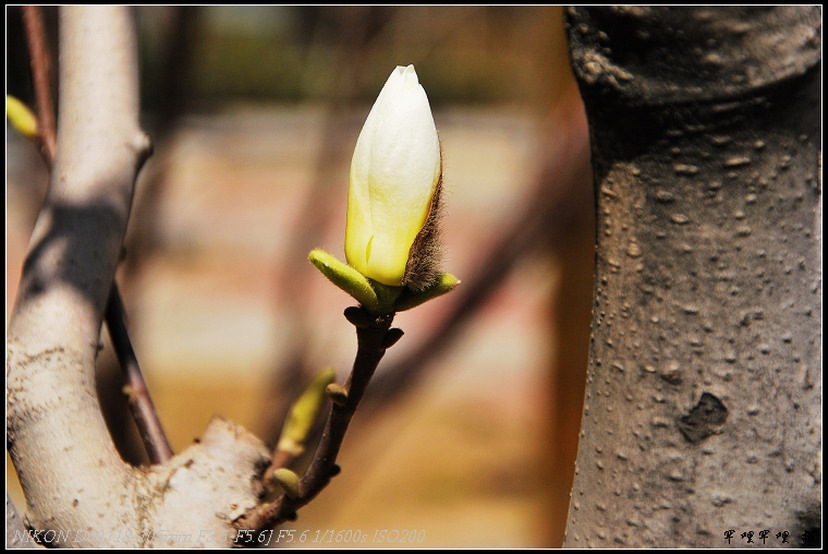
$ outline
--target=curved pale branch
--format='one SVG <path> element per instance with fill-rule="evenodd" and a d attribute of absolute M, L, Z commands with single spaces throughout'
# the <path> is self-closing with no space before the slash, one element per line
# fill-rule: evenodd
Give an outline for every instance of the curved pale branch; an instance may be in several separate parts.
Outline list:
<path fill-rule="evenodd" d="M 111 441 L 101 414 L 95 391 L 94 370 L 102 318 L 125 231 L 137 171 L 149 151 L 149 141 L 138 124 L 138 94 L 134 40 L 128 11 L 120 8 L 74 8 L 61 11 L 60 118 L 58 132 L 58 154 L 47 195 L 33 232 L 17 299 L 10 318 L 7 345 L 7 372 L 9 399 L 7 419 L 11 453 L 27 497 L 30 523 L 45 529 L 50 518 L 57 518 L 65 528 L 85 529 L 89 521 L 99 520 L 101 531 L 122 528 L 125 523 L 101 513 L 119 509 L 128 514 L 128 492 L 136 470 L 122 462 Z M 82 501 L 92 497 L 113 502 L 109 510 L 102 510 L 98 502 Z"/>
<path fill-rule="evenodd" d="M 128 8 L 91 6 L 61 8 L 60 111 L 57 138 L 57 155 L 49 189 L 33 233 L 7 335 L 7 424 L 9 449 L 26 496 L 26 524 L 35 529 L 60 531 L 47 535 L 54 546 L 228 546 L 233 540 L 231 521 L 256 504 L 260 490 L 256 484 L 267 462 L 267 452 L 261 442 L 238 426 L 216 418 L 202 440 L 165 463 L 146 469 L 134 468 L 121 461 L 104 423 L 95 389 L 94 373 L 102 322 L 130 210 L 136 176 L 151 147 L 140 127 L 135 36 Z"/>

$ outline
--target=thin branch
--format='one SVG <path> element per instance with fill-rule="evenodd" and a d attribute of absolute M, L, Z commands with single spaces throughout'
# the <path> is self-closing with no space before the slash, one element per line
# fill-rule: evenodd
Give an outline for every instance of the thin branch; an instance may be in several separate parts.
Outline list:
<path fill-rule="evenodd" d="M 129 407 L 140 433 L 151 463 L 162 463 L 170 459 L 174 454 L 159 419 L 144 379 L 125 324 L 125 310 L 117 285 L 113 282 L 105 314 L 105 321 L 117 356 L 126 377 L 127 385 L 125 390 L 127 394 Z"/>
<path fill-rule="evenodd" d="M 145 382 L 126 327 L 124 309 L 117 283 L 113 281 L 105 313 L 105 319 L 117 357 L 125 374 L 128 390 L 128 403 L 145 446 L 151 463 L 163 463 L 174 455 L 159 419 Z M 38 133 L 44 159 L 50 168 L 54 167 L 57 152 L 55 121 L 52 102 L 50 73 L 51 65 L 42 13 L 39 6 L 24 6 L 24 19 L 31 58 L 35 94 L 37 101 Z"/>
<path fill-rule="evenodd" d="M 42 147 L 42 155 L 51 169 L 56 155 L 56 139 L 54 110 L 51 93 L 51 75 L 52 66 L 43 19 L 42 11 L 39 6 L 24 6 L 22 10 L 31 62 L 32 74 L 36 100 L 36 108 L 38 120 L 38 131 Z"/>
<path fill-rule="evenodd" d="M 346 395 L 332 405 L 319 445 L 307 470 L 299 481 L 298 494 L 294 497 L 284 494 L 274 501 L 258 506 L 237 520 L 236 526 L 241 529 L 262 529 L 272 527 L 286 521 L 295 519 L 297 510 L 308 503 L 322 490 L 339 471 L 336 460 L 350 422 L 379 363 L 388 348 L 401 336 L 401 332 L 390 328 L 394 315 L 372 317 L 357 307 L 348 309 L 362 311 L 364 323 L 356 326 L 358 348 L 352 371 L 343 388 Z"/>

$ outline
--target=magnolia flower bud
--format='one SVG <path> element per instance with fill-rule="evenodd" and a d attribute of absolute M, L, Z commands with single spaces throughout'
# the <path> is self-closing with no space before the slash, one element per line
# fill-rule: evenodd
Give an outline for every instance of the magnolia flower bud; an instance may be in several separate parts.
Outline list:
<path fill-rule="evenodd" d="M 442 170 L 440 145 L 426 93 L 419 83 L 413 64 L 406 67 L 398 66 L 387 80 L 369 114 L 357 141 L 351 167 L 345 245 L 347 262 L 365 276 L 387 286 L 408 286 L 414 289 L 425 288 L 436 276 L 437 224 Z"/>

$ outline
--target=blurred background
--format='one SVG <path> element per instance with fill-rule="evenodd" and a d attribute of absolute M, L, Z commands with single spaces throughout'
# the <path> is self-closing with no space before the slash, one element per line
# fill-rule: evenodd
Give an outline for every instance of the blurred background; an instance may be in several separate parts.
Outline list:
<path fill-rule="evenodd" d="M 560 547 L 577 447 L 589 335 L 594 234 L 586 120 L 569 67 L 560 7 L 405 7 L 142 7 L 135 10 L 140 46 L 144 126 L 154 139 L 154 154 L 140 176 L 118 279 L 129 316 L 129 329 L 156 405 L 174 448 L 180 451 L 202 434 L 213 414 L 225 415 L 274 445 L 290 402 L 319 370 L 331 365 L 342 383 L 350 368 L 356 348 L 355 333 L 341 312 L 354 301 L 323 278 L 306 260 L 313 246 L 342 258 L 350 156 L 369 108 L 394 66 L 413 63 L 428 95 L 445 154 L 444 269 L 463 280 L 455 291 L 395 319 L 406 335 L 384 358 L 350 429 L 340 457 L 343 473 L 286 528 L 315 531 L 416 531 L 419 543 L 381 542 L 384 547 Z M 6 126 L 7 322 L 30 235 L 49 174 L 35 146 Z M 122 395 L 120 370 L 104 333 L 97 379 L 109 428 L 124 458 L 137 465 L 147 461 Z M 20 8 L 9 7 L 7 23 L 7 91 L 33 107 L 32 78 Z M 57 48 L 57 9 L 43 8 L 52 49 Z M 7 489 L 22 509 L 22 493 L 7 455 Z M 307 543 L 313 547 L 346 547 L 350 544 Z"/>

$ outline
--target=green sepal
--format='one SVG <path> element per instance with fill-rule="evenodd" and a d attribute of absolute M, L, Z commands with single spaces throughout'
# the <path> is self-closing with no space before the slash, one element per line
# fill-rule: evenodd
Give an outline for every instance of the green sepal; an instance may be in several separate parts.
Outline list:
<path fill-rule="evenodd" d="M 388 286 L 366 277 L 354 268 L 321 249 L 314 249 L 309 255 L 309 260 L 332 282 L 355 299 L 368 311 L 378 316 L 408 310 L 448 292 L 461 283 L 454 275 L 446 273 L 439 274 L 432 283 L 422 290 L 415 291 L 405 287 Z"/>
<path fill-rule="evenodd" d="M 378 312 L 380 306 L 377 294 L 368 279 L 355 269 L 339 260 L 335 257 L 320 249 L 315 249 L 309 253 L 309 261 L 315 266 L 333 283 L 351 296 L 367 309 L 372 312 Z"/>
<path fill-rule="evenodd" d="M 395 302 L 403 290 L 403 287 L 397 287 L 387 286 L 366 277 L 349 265 L 340 261 L 335 257 L 320 249 L 314 249 L 309 255 L 310 262 L 314 265 L 334 284 L 354 298 L 366 309 L 370 312 L 377 315 L 385 315 L 393 312 Z"/>
<path fill-rule="evenodd" d="M 369 278 L 369 282 L 376 293 L 378 300 L 378 310 L 374 311 L 379 315 L 385 315 L 396 311 L 395 304 L 398 299 L 405 289 L 404 287 L 398 287 L 385 285 Z"/>
<path fill-rule="evenodd" d="M 410 289 L 405 289 L 400 295 L 396 301 L 394 308 L 397 312 L 411 309 L 427 301 L 442 295 L 454 289 L 461 281 L 451 274 L 445 273 L 440 273 L 432 283 L 425 288 L 419 291 L 414 291 Z"/>
<path fill-rule="evenodd" d="M 318 374 L 292 406 L 285 423 L 276 450 L 286 451 L 296 456 L 301 455 L 304 449 L 304 445 L 327 399 L 326 387 L 335 381 L 335 373 L 333 369 L 327 368 Z"/>

